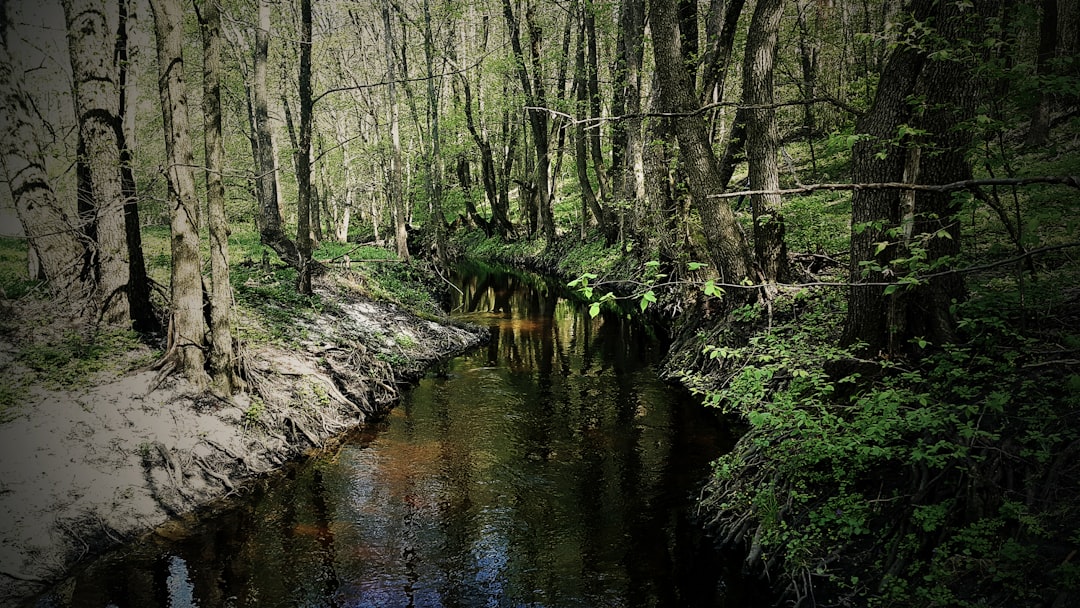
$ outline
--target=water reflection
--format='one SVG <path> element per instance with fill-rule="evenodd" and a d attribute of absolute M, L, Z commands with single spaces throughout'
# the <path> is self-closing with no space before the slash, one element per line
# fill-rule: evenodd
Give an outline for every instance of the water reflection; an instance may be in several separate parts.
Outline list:
<path fill-rule="evenodd" d="M 106 558 L 41 602 L 53 606 L 256 606 L 637 607 L 746 605 L 746 599 L 723 593 L 716 556 L 701 550 L 686 516 L 689 493 L 707 466 L 731 441 L 709 414 L 657 379 L 653 369 L 663 347 L 622 315 L 605 313 L 594 319 L 556 287 L 528 274 L 499 274 L 472 268 L 459 279 L 463 294 L 453 302 L 457 314 L 493 328 L 491 344 L 453 360 L 418 384 L 385 421 L 364 430 L 335 454 L 289 471 L 286 478 L 181 540 L 132 546 Z"/>

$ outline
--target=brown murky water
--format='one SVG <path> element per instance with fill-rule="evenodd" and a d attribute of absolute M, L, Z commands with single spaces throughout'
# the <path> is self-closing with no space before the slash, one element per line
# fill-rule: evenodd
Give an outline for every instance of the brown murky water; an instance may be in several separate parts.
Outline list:
<path fill-rule="evenodd" d="M 423 379 L 385 420 L 362 430 L 336 453 L 297 467 L 229 512 L 201 524 L 186 538 L 169 542 L 159 539 L 114 551 L 38 602 L 39 606 L 133 607 L 304 606 L 397 607 L 649 607 L 762 605 L 738 579 L 723 579 L 724 565 L 689 520 L 691 497 L 712 459 L 729 447 L 734 439 L 715 417 L 681 391 L 660 381 L 654 371 L 665 345 L 624 315 L 606 312 L 594 319 L 562 289 L 533 275 L 470 268 L 458 280 L 464 294 L 454 300 L 455 314 L 492 327 L 491 343 L 452 360 Z"/>

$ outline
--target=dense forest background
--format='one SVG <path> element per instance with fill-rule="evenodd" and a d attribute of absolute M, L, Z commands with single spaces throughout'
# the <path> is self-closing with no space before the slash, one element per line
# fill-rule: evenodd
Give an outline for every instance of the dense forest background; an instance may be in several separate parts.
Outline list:
<path fill-rule="evenodd" d="M 756 0 L 374 0 L 370 2 L 239 0 L 68 0 L 31 3 L 5 0 L 0 18 L 0 132 L 3 136 L 5 299 L 48 299 L 94 324 L 164 337 L 160 365 L 223 395 L 244 389 L 232 310 L 254 267 L 281 270 L 301 307 L 321 272 L 365 261 L 364 242 L 392 251 L 398 262 L 441 269 L 463 251 L 514 256 L 533 247 L 578 263 L 560 267 L 596 308 L 625 297 L 674 322 L 684 352 L 671 360 L 672 373 L 750 426 L 739 448 L 720 462 L 702 507 L 722 540 L 748 548 L 747 566 L 776 576 L 789 599 L 805 603 L 860 599 L 883 605 L 1063 605 L 1076 600 L 1080 437 L 1076 424 L 1080 306 L 1075 257 L 1080 134 L 1080 5 L 1074 0 Z"/>

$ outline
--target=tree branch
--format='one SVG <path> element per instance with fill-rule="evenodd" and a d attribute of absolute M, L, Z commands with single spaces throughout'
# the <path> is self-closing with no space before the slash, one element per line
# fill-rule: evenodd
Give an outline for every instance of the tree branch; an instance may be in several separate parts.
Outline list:
<path fill-rule="evenodd" d="M 810 193 L 820 190 L 829 191 L 892 189 L 937 192 L 950 192 L 986 186 L 1019 186 L 1033 184 L 1063 184 L 1080 190 L 1080 176 L 1032 176 L 1034 177 L 1013 178 L 973 179 L 938 185 L 930 185 L 893 182 L 851 184 L 812 184 L 790 189 L 772 190 L 748 190 L 708 195 L 717 199 L 735 198 L 752 195 L 761 195 L 778 194 L 782 195 Z"/>

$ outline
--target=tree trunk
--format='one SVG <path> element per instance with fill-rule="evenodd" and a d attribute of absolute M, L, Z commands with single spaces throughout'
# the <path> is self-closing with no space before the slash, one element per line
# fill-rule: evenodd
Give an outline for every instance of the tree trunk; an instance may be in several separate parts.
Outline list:
<path fill-rule="evenodd" d="M 286 235 L 283 229 L 281 214 L 278 198 L 277 167 L 274 144 L 269 117 L 267 89 L 267 63 L 270 33 L 271 0 L 258 0 L 258 21 L 255 38 L 253 95 L 254 119 L 259 161 L 256 179 L 258 193 L 260 241 L 274 250 L 283 261 L 297 269 L 300 264 L 299 253 L 295 244 Z"/>
<path fill-rule="evenodd" d="M 581 237 L 584 241 L 589 223 L 588 219 L 590 213 L 608 244 L 612 244 L 614 235 L 610 230 L 608 219 L 594 191 L 588 170 L 590 136 L 586 133 L 585 123 L 579 120 L 574 128 L 575 160 L 575 167 L 582 199 Z M 587 85 L 586 64 L 586 44 L 587 30 L 585 26 L 586 14 L 591 8 L 582 0 L 576 10 L 579 16 L 579 24 L 575 58 L 574 87 L 577 93 L 576 112 L 578 116 L 588 116 L 591 107 L 590 91 Z"/>
<path fill-rule="evenodd" d="M 427 85 L 428 119 L 431 126 L 431 165 L 428 169 L 431 181 L 431 218 L 435 225 L 435 257 L 439 265 L 445 267 L 447 263 L 446 242 L 446 219 L 443 215 L 443 173 L 442 150 L 442 134 L 439 123 L 439 97 L 436 93 L 435 81 L 438 77 L 435 73 L 435 36 L 431 24 L 431 8 L 428 0 L 424 0 L 424 62 L 427 69 Z"/>
<path fill-rule="evenodd" d="M 224 149 L 222 135 L 221 96 L 221 51 L 220 14 L 216 0 L 196 0 L 195 5 L 203 40 L 203 89 L 204 143 L 206 163 L 207 221 L 210 240 L 210 304 L 209 327 L 210 344 L 207 362 L 212 384 L 216 390 L 225 395 L 234 393 L 241 385 L 231 329 L 232 290 L 229 280 L 228 225 L 225 210 L 225 191 L 222 176 L 224 168 Z"/>
<path fill-rule="evenodd" d="M 391 141 L 390 162 L 387 191 L 394 221 L 396 250 L 400 259 L 407 262 L 410 260 L 407 239 L 406 208 L 402 189 L 403 185 L 402 158 L 400 136 L 399 115 L 396 88 L 397 74 L 394 37 L 390 13 L 393 9 L 390 0 L 386 0 L 383 7 L 383 14 L 388 86 L 388 102 L 390 117 Z"/>
<path fill-rule="evenodd" d="M 680 166 L 686 171 L 687 185 L 693 206 L 699 216 L 710 258 L 722 281 L 726 283 L 737 283 L 754 276 L 748 245 L 731 209 L 727 204 L 708 196 L 722 191 L 719 167 L 709 141 L 705 123 L 698 115 L 688 115 L 675 118 L 674 125 L 679 147 Z M 659 103 L 663 112 L 688 114 L 699 109 L 693 93 L 690 77 L 679 51 L 679 29 L 675 0 L 655 0 L 651 7 L 651 17 Z"/>
<path fill-rule="evenodd" d="M 852 202 L 851 278 L 844 342 L 865 344 L 868 351 L 896 353 L 911 348 L 909 340 L 917 336 L 939 345 L 953 339 L 952 303 L 965 295 L 960 275 L 945 275 L 906 290 L 892 288 L 889 295 L 883 287 L 860 283 L 893 281 L 926 269 L 893 262 L 918 257 L 924 265 L 959 253 L 958 203 L 951 194 L 886 190 L 856 190 Z M 937 49 L 898 45 L 887 61 L 871 109 L 858 121 L 856 132 L 863 136 L 853 150 L 853 180 L 857 183 L 900 181 L 924 184 L 941 184 L 970 178 L 971 172 L 965 157 L 971 136 L 954 126 L 972 118 L 979 91 L 973 67 L 955 60 L 929 60 L 929 54 Z M 960 12 L 954 4 L 939 4 L 931 0 L 916 0 L 904 9 L 920 23 L 933 17 L 938 39 L 946 43 L 965 39 L 984 31 L 993 1 L 976 1 L 974 10 Z M 908 125 L 919 134 L 896 138 L 901 125 Z"/>
<path fill-rule="evenodd" d="M 534 185 L 539 214 L 539 229 L 549 243 L 554 241 L 555 233 L 551 196 L 549 188 L 550 166 L 548 123 L 548 113 L 543 109 L 546 105 L 541 73 L 536 73 L 540 62 L 542 31 L 534 22 L 531 5 L 526 7 L 526 21 L 529 27 L 531 52 L 530 56 L 533 67 L 532 81 L 530 81 L 520 35 L 520 27 L 514 15 L 510 0 L 503 0 L 504 17 L 509 31 L 511 44 L 519 80 L 528 106 L 534 108 L 526 111 L 533 140 L 533 146 L 536 154 Z"/>
<path fill-rule="evenodd" d="M 1040 77 L 1047 77 L 1051 69 L 1051 63 L 1057 50 L 1058 30 L 1058 0 L 1042 0 L 1041 5 L 1042 14 L 1040 20 L 1038 54 L 1036 62 L 1036 75 Z M 1030 116 L 1030 124 L 1027 134 L 1025 144 L 1029 147 L 1039 147 L 1044 146 L 1049 142 L 1050 126 L 1050 113 L 1051 97 L 1045 93 L 1042 86 L 1037 86 L 1035 92 L 1036 100 Z"/>
<path fill-rule="evenodd" d="M 134 116 L 137 105 L 134 80 L 129 78 L 130 69 L 129 38 L 128 33 L 132 28 L 133 15 L 129 14 L 129 0 L 118 0 L 119 20 L 116 39 L 116 62 L 118 66 L 119 106 L 120 113 L 117 134 L 120 157 L 121 182 L 124 198 L 124 213 L 129 272 L 128 295 L 132 324 L 136 331 L 146 334 L 161 333 L 162 327 L 151 299 L 151 284 L 147 273 L 143 251 L 136 185 L 132 164 L 132 148 L 128 134 L 134 132 Z"/>
<path fill-rule="evenodd" d="M 749 28 L 743 64 L 743 104 L 751 107 L 747 109 L 747 140 L 746 148 L 750 190 L 779 190 L 779 171 L 777 161 L 779 139 L 775 108 L 769 107 L 773 102 L 773 74 L 780 23 L 784 9 L 783 0 L 758 0 Z M 750 196 L 753 216 L 754 247 L 756 260 L 766 282 L 787 281 L 789 274 L 783 217 L 780 211 L 781 199 L 780 194 L 755 194 Z"/>
<path fill-rule="evenodd" d="M 305 295 L 312 295 L 312 259 L 313 243 L 311 226 L 312 193 L 311 174 L 312 106 L 312 71 L 311 64 L 312 30 L 312 15 L 311 0 L 300 0 L 301 19 L 299 72 L 300 118 L 298 149 L 296 153 L 296 160 L 298 195 L 297 235 L 296 239 L 299 259 L 297 285 L 298 292 Z"/>
<path fill-rule="evenodd" d="M 593 0 L 584 0 L 584 27 L 587 44 L 587 60 L 585 64 L 588 102 L 587 115 L 593 119 L 600 119 L 602 112 L 602 101 L 599 84 L 598 45 L 595 21 L 595 8 Z M 614 226 L 610 222 L 610 213 L 608 207 L 612 199 L 612 195 L 609 177 L 602 150 L 601 129 L 597 126 L 588 131 L 589 148 L 597 181 L 605 222 L 600 227 L 609 237 L 609 243 L 613 243 L 616 235 L 613 230 Z"/>
<path fill-rule="evenodd" d="M 87 224 L 87 233 L 93 241 L 92 264 L 101 319 L 108 324 L 130 324 L 128 247 L 124 213 L 125 201 L 118 136 L 121 130 L 117 65 L 114 60 L 118 14 L 106 7 L 104 0 L 63 0 L 73 78 L 75 109 L 79 125 L 77 173 L 79 208 Z"/>
<path fill-rule="evenodd" d="M 643 0 L 626 0 L 620 4 L 619 26 L 617 38 L 612 113 L 617 116 L 628 115 L 627 119 L 614 122 L 612 126 L 612 184 L 613 196 L 624 201 L 633 201 L 637 203 L 631 218 L 632 231 L 638 231 L 646 197 L 644 161 L 643 120 L 640 116 L 641 108 L 642 67 L 644 55 L 645 8 Z M 620 230 L 625 232 L 625 205 L 620 205 Z"/>
<path fill-rule="evenodd" d="M 700 101 L 704 104 L 716 103 L 722 100 L 739 18 L 745 3 L 745 0 L 712 0 L 706 22 L 706 47 L 704 52 Z"/>
<path fill-rule="evenodd" d="M 53 294 L 68 304 L 84 305 L 91 286 L 85 263 L 85 248 L 79 240 L 79 219 L 73 207 L 67 209 L 58 199 L 47 174 L 39 137 L 41 124 L 23 87 L 21 73 L 8 54 L 6 32 L 0 46 L 0 134 L 0 162 L 15 203 L 15 210 L 27 240 L 33 265 L 29 274 L 31 279 L 47 281 Z M 7 17 L 4 5 L 0 3 L 0 23 L 4 23 Z"/>
<path fill-rule="evenodd" d="M 197 215 L 198 203 L 195 193 L 194 164 L 190 135 L 182 53 L 183 35 L 183 17 L 179 5 L 171 0 L 151 0 L 155 28 L 160 92 L 167 160 L 166 174 L 169 193 L 172 268 L 171 277 L 171 327 L 169 356 L 183 375 L 198 386 L 205 386 L 209 381 L 204 368 L 205 332 L 203 310 L 203 299 Z"/>

